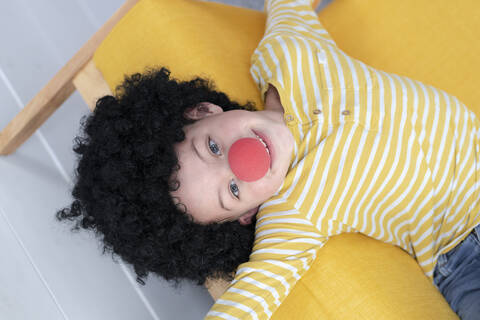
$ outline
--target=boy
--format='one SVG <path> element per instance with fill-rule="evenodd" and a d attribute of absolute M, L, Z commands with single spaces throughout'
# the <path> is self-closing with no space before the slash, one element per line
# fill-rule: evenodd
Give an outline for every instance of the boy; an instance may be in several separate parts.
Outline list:
<path fill-rule="evenodd" d="M 179 172 L 180 190 L 172 194 L 199 221 L 219 221 L 237 219 L 246 224 L 257 211 L 257 206 L 271 195 L 269 199 L 258 207 L 254 248 L 249 260 L 238 267 L 233 283 L 207 314 L 207 319 L 269 319 L 314 260 L 318 251 L 330 237 L 345 232 L 359 232 L 379 240 L 401 247 L 416 259 L 426 276 L 433 280 L 437 260 L 468 237 L 478 239 L 473 229 L 480 224 L 478 145 L 480 122 L 460 101 L 440 90 L 406 78 L 376 70 L 346 55 L 339 49 L 319 22 L 309 0 L 267 0 L 264 6 L 268 15 L 265 35 L 252 56 L 251 73 L 266 100 L 266 110 L 272 113 L 273 122 L 250 122 L 239 114 L 238 123 L 215 105 L 205 104 L 203 112 L 197 107 L 189 115 L 201 120 L 178 148 L 180 163 L 185 162 Z M 262 177 L 252 182 L 242 181 L 227 155 L 238 139 L 255 136 L 256 130 L 262 130 L 272 154 L 273 167 Z M 476 293 L 465 296 L 466 304 L 450 305 L 466 319 L 480 313 L 478 301 L 480 270 L 474 276 L 477 282 Z M 206 202 L 191 193 L 207 183 L 212 193 L 204 194 Z M 220 198 L 228 209 L 222 209 L 216 199 Z M 480 249 L 472 253 L 479 257 Z M 205 212 L 218 212 L 212 216 Z M 284 125 L 279 120 L 282 114 Z"/>

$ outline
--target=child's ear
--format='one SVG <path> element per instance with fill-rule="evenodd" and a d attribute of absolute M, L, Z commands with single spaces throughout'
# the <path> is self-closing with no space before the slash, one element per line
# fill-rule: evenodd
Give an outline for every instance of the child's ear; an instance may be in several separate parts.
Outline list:
<path fill-rule="evenodd" d="M 213 114 L 224 112 L 222 108 L 214 104 L 207 102 L 201 102 L 196 105 L 196 106 L 185 109 L 184 116 L 192 120 L 198 120 Z"/>

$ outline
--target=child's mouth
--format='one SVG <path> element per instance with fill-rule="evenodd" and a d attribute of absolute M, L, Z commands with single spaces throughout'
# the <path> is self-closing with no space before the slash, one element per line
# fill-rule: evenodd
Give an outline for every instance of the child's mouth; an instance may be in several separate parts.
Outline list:
<path fill-rule="evenodd" d="M 274 153 L 273 147 L 271 142 L 269 138 L 264 134 L 260 132 L 253 130 L 254 134 L 258 136 L 265 145 L 268 153 L 269 153 L 271 161 L 270 162 L 270 169 L 273 167 Z"/>

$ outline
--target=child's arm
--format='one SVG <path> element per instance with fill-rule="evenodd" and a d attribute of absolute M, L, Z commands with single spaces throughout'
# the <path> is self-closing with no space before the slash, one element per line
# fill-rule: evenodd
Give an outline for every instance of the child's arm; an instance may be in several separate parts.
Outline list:
<path fill-rule="evenodd" d="M 291 35 L 307 39 L 318 40 L 323 40 L 335 44 L 330 36 L 319 20 L 317 15 L 312 6 L 318 1 L 312 0 L 265 0 L 264 10 L 267 15 L 266 27 L 264 36 L 260 43 L 269 38 L 279 35 L 283 36 L 287 35 Z"/>
<path fill-rule="evenodd" d="M 315 48 L 325 48 L 328 46 L 335 46 L 334 42 L 319 20 L 317 15 L 311 5 L 318 1 L 312 0 L 266 0 L 264 8 L 267 16 L 265 33 L 251 57 L 251 65 L 250 72 L 254 80 L 261 92 L 261 97 L 265 100 L 265 95 L 269 87 L 268 84 L 269 80 L 280 91 L 284 85 L 285 75 L 283 74 L 286 66 L 291 72 L 294 67 L 292 58 L 304 47 Z M 315 57 L 307 57 L 313 59 L 317 59 L 316 55 Z M 284 63 L 289 65 L 282 66 Z"/>
<path fill-rule="evenodd" d="M 218 299 L 204 319 L 210 320 L 229 319 L 252 319 L 265 320 L 270 318 L 297 282 L 313 263 L 316 257 L 317 252 L 328 239 L 320 236 L 313 225 L 307 220 L 299 218 L 296 214 L 286 214 L 289 212 L 273 212 L 264 216 L 257 221 L 256 237 L 254 247 L 249 261 L 240 265 L 236 273 L 234 280 L 225 293 Z"/>

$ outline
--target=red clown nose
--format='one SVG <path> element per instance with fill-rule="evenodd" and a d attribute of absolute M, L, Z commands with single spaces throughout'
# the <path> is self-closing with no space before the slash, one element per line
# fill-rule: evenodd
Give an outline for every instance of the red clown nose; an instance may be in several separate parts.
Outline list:
<path fill-rule="evenodd" d="M 248 182 L 255 181 L 263 177 L 267 172 L 270 167 L 271 160 L 270 156 L 265 147 L 259 139 L 253 138 L 242 138 L 233 143 L 229 150 L 228 157 L 229 164 L 233 172 L 238 179 Z"/>

